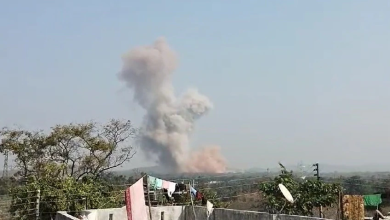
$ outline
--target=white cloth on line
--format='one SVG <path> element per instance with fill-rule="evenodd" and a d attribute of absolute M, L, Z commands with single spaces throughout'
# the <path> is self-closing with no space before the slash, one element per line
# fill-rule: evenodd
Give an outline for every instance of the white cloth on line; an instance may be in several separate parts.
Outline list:
<path fill-rule="evenodd" d="M 207 210 L 207 216 L 208 218 L 211 214 L 213 210 L 213 204 L 211 202 L 207 201 L 207 206 L 206 204 Z"/>
<path fill-rule="evenodd" d="M 168 187 L 167 192 L 169 197 L 172 197 L 172 195 L 175 191 L 176 187 L 176 183 L 172 182 L 168 182 Z"/>

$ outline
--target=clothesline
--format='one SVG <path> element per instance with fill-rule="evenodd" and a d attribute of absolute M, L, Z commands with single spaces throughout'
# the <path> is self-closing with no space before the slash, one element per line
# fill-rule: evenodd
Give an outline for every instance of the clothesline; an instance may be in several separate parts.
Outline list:
<path fill-rule="evenodd" d="M 176 190 L 181 190 L 177 183 L 146 175 L 142 177 L 135 183 L 126 189 L 125 194 L 125 198 L 128 220 L 148 220 L 147 212 L 145 203 L 144 180 L 145 176 L 147 180 L 147 188 L 156 190 L 159 189 L 163 189 L 167 190 L 167 195 L 171 198 L 173 194 Z M 198 200 L 205 199 L 202 194 L 191 186 L 191 184 L 188 184 L 191 197 L 191 202 L 193 207 L 193 198 L 196 198 Z M 207 200 L 206 204 L 207 210 L 207 216 L 209 216 L 213 209 L 213 204 Z M 150 220 L 152 220 L 150 205 L 149 191 L 148 190 L 149 214 Z M 195 212 L 194 210 L 195 220 L 196 218 Z"/>
<path fill-rule="evenodd" d="M 178 183 L 161 179 L 156 177 L 150 176 L 148 174 L 147 179 L 147 185 L 148 183 L 150 189 L 158 190 L 165 189 L 167 190 L 167 193 L 169 197 L 172 197 L 173 193 L 178 190 L 180 190 L 180 188 L 178 188 Z M 203 198 L 203 194 L 194 188 L 189 183 L 189 193 L 190 191 L 192 197 L 196 198 L 196 200 L 200 200 Z"/>

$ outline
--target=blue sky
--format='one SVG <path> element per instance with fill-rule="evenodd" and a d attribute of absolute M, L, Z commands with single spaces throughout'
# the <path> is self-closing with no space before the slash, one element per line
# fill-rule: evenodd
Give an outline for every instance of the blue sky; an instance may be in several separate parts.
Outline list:
<path fill-rule="evenodd" d="M 29 129 L 48 128 L 57 123 L 84 122 L 92 119 L 103 122 L 111 118 L 127 118 L 140 125 L 143 111 L 132 102 L 132 96 L 117 79 L 116 74 L 121 69 L 121 55 L 135 46 L 149 44 L 162 35 L 180 55 L 180 68 L 175 72 L 174 83 L 178 94 L 190 87 L 196 87 L 213 101 L 215 108 L 211 113 L 199 121 L 192 139 L 192 148 L 207 144 L 219 144 L 232 167 L 275 167 L 278 161 L 295 164 L 299 161 L 354 165 L 365 163 L 387 163 L 390 143 L 390 91 L 387 87 L 390 83 L 390 12 L 390 2 L 385 0 L 371 1 L 308 1 L 221 1 L 124 1 L 18 1 L 2 1 L 0 11 L 0 127 L 17 124 Z M 140 153 L 128 167 L 148 165 Z"/>

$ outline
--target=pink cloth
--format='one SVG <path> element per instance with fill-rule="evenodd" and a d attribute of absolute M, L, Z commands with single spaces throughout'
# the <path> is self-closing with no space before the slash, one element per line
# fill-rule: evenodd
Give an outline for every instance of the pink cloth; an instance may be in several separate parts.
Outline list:
<path fill-rule="evenodd" d="M 146 207 L 145 203 L 145 199 L 143 182 L 143 178 L 141 178 L 141 179 L 131 186 L 125 191 L 125 198 L 128 220 L 148 220 Z"/>
<path fill-rule="evenodd" d="M 163 180 L 163 186 L 162 184 L 163 189 L 168 189 L 169 187 L 169 181 L 167 181 Z"/>
<path fill-rule="evenodd" d="M 125 194 L 125 200 L 126 206 L 127 218 L 128 220 L 132 220 L 131 211 L 131 202 L 130 191 L 130 187 L 126 189 Z"/>

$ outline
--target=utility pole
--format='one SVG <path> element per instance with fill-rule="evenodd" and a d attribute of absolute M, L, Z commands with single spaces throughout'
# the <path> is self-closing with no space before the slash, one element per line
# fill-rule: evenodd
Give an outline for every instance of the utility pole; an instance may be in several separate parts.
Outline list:
<path fill-rule="evenodd" d="M 314 163 L 316 164 L 313 164 L 313 167 L 315 167 L 313 171 L 316 173 L 313 175 L 317 177 L 317 181 L 320 181 L 319 165 L 318 163 Z M 322 207 L 320 204 L 319 211 L 319 217 L 322 218 Z"/>
<path fill-rule="evenodd" d="M 319 165 L 320 164 L 317 163 L 313 164 L 313 167 L 315 167 L 313 171 L 316 173 L 313 175 L 317 177 L 317 181 L 320 181 L 319 170 Z"/>

